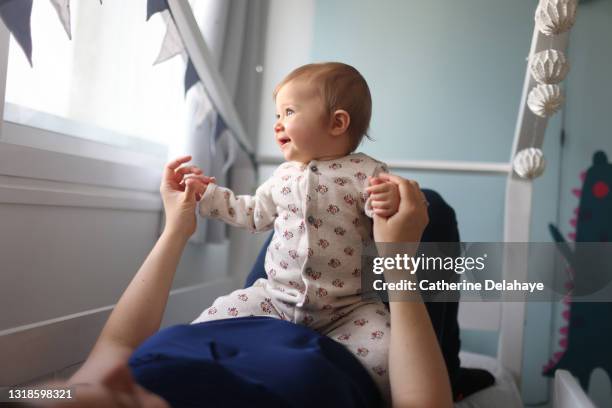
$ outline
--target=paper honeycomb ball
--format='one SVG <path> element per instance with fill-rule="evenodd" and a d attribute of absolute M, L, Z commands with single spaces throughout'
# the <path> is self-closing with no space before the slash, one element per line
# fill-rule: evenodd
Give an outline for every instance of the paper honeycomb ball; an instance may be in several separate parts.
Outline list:
<path fill-rule="evenodd" d="M 531 147 L 524 149 L 517 153 L 513 161 L 513 168 L 517 175 L 518 175 L 522 178 L 529 179 L 533 179 L 538 177 L 545 171 L 546 163 L 543 153 L 540 149 Z"/>
<path fill-rule="evenodd" d="M 556 84 L 564 80 L 569 70 L 569 65 L 565 56 L 564 53 L 553 49 L 549 49 L 536 53 L 532 58 L 530 64 L 530 70 L 533 77 L 539 84 Z"/>
<path fill-rule="evenodd" d="M 565 101 L 559 85 L 541 84 L 531 90 L 528 96 L 527 104 L 531 111 L 536 115 L 543 118 L 548 118 L 557 112 Z"/>
<path fill-rule="evenodd" d="M 541 0 L 536 10 L 535 17 L 535 22 L 536 26 L 540 32 L 548 36 L 557 35 L 567 31 L 572 27 L 576 20 L 577 0 Z"/>

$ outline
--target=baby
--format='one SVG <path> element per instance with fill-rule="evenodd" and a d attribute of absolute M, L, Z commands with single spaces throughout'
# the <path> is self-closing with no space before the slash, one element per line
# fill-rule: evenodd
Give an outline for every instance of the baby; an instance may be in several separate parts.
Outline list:
<path fill-rule="evenodd" d="M 361 298 L 361 260 L 362 246 L 372 244 L 372 214 L 387 217 L 393 215 L 399 207 L 399 193 L 396 184 L 382 181 L 375 176 L 386 171 L 385 165 L 362 153 L 353 153 L 368 130 L 371 114 L 371 97 L 367 83 L 355 68 L 341 63 L 307 64 L 291 72 L 276 88 L 273 94 L 276 106 L 275 138 L 286 160 L 256 191 L 254 196 L 235 196 L 233 192 L 212 183 L 208 184 L 200 202 L 199 213 L 204 216 L 220 219 L 232 225 L 258 232 L 274 228 L 274 235 L 266 253 L 265 268 L 268 279 L 260 279 L 252 286 L 219 298 L 193 322 L 256 315 L 270 316 L 306 325 L 346 345 L 362 362 L 376 381 L 384 396 L 389 396 L 388 364 L 389 316 L 382 301 Z"/>

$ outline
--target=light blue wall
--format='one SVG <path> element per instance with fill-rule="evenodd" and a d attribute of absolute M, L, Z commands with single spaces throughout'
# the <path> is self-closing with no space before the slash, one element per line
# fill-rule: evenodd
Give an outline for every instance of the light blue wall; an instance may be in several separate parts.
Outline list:
<path fill-rule="evenodd" d="M 312 57 L 314 61 L 339 60 L 356 66 L 368 81 L 373 95 L 373 115 L 370 133 L 377 141 L 364 143 L 360 149 L 378 158 L 386 160 L 401 159 L 508 161 L 525 72 L 525 59 L 529 52 L 535 5 L 534 1 L 476 0 L 459 1 L 441 0 L 416 1 L 412 0 L 322 0 L 317 2 Z M 505 176 L 473 176 L 421 173 L 403 174 L 418 180 L 424 186 L 438 190 L 457 209 L 463 239 L 467 241 L 502 241 Z M 554 162 L 556 155 L 554 151 L 548 159 Z M 556 190 L 556 183 L 551 183 L 552 188 Z"/>
<path fill-rule="evenodd" d="M 508 159 L 524 74 L 523 61 L 529 50 L 532 28 L 532 2 L 521 1 L 485 0 L 452 1 L 444 0 L 413 1 L 399 0 L 322 0 L 317 3 L 313 56 L 314 60 L 339 60 L 356 66 L 369 82 L 373 97 L 372 135 L 379 141 L 367 146 L 367 151 L 379 157 L 402 159 L 444 159 L 501 161 Z"/>
<path fill-rule="evenodd" d="M 493 161 L 508 161 L 520 100 L 533 28 L 533 18 L 537 0 L 377 0 L 318 0 L 316 5 L 312 61 L 338 60 L 354 65 L 368 81 L 373 95 L 373 113 L 371 134 L 377 141 L 363 144 L 361 150 L 382 160 L 410 160 L 415 159 Z M 546 173 L 534 182 L 533 215 L 530 233 L 533 241 L 551 241 L 546 225 L 551 222 L 565 227 L 577 202 L 570 197 L 570 189 L 577 186 L 579 172 L 588 166 L 594 149 L 607 146 L 608 157 L 612 157 L 612 107 L 607 100 L 612 94 L 612 82 L 608 79 L 612 71 L 612 0 L 592 0 L 580 6 L 579 19 L 571 35 L 570 60 L 573 68 L 566 83 L 568 96 L 566 116 L 567 142 L 561 156 L 560 136 L 563 114 L 557 114 L 549 123 L 543 148 L 548 162 Z M 422 186 L 437 190 L 456 210 L 463 241 L 502 241 L 505 176 L 478 176 L 408 172 L 401 175 L 419 180 Z M 524 365 L 523 397 L 527 404 L 546 403 L 549 383 L 539 373 L 553 350 L 550 325 L 555 313 L 549 304 L 528 304 Z M 464 349 L 496 354 L 497 336 L 473 331 L 463 331 L 462 337 Z"/>

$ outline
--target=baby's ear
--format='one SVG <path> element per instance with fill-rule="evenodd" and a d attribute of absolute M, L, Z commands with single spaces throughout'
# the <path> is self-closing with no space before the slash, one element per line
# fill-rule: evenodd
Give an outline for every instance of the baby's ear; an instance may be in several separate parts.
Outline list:
<path fill-rule="evenodd" d="M 339 135 L 343 134 L 347 131 L 350 124 L 350 116 L 347 111 L 340 109 L 333 112 L 332 116 L 331 125 L 331 131 L 333 135 Z"/>

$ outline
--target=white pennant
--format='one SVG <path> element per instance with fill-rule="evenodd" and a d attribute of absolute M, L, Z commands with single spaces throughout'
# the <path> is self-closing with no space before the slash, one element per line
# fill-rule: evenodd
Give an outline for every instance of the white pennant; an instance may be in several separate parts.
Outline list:
<path fill-rule="evenodd" d="M 160 51 L 153 65 L 163 62 L 181 53 L 185 48 L 175 23 L 168 10 L 165 10 L 161 13 L 167 27 Z"/>
<path fill-rule="evenodd" d="M 55 9 L 62 24 L 67 34 L 69 39 L 71 40 L 71 32 L 70 9 L 70 0 L 50 0 Z"/>

